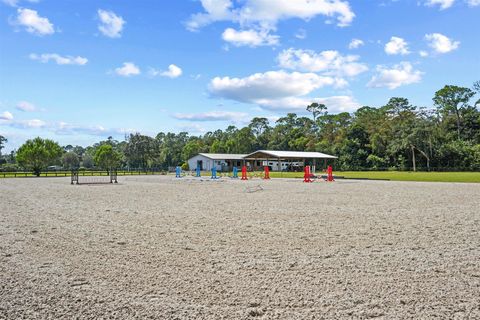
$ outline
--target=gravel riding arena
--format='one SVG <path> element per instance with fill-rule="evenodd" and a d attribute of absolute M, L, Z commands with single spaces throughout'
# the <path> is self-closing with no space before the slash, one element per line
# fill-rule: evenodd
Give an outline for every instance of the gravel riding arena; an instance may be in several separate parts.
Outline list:
<path fill-rule="evenodd" d="M 332 183 L 323 182 L 303 183 L 301 179 L 282 179 L 241 181 L 225 178 L 214 180 L 189 177 L 176 179 L 171 176 L 118 177 L 118 184 L 70 185 L 70 178 L 34 178 L 0 179 L 0 319 L 109 319 L 309 319 L 372 318 L 395 319 L 413 318 L 480 319 L 480 184 L 340 180 Z"/>

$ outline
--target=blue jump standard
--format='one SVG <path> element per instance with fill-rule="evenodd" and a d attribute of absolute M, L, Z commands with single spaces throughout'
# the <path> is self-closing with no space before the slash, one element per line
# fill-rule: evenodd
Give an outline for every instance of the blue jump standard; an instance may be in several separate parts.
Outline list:
<path fill-rule="evenodd" d="M 175 170 L 176 176 L 174 177 L 178 178 L 181 178 L 181 174 L 182 170 L 181 167 L 177 166 Z"/>
<path fill-rule="evenodd" d="M 217 172 L 217 170 L 214 166 L 211 170 L 212 176 L 211 174 L 211 179 L 218 179 L 217 174 L 216 176 Z"/>
<path fill-rule="evenodd" d="M 196 171 L 196 177 L 201 177 L 201 172 L 200 174 L 201 169 L 200 171 L 200 166 L 197 166 Z"/>
<path fill-rule="evenodd" d="M 238 178 L 238 169 L 237 167 L 233 167 L 233 177 L 231 178 Z"/>

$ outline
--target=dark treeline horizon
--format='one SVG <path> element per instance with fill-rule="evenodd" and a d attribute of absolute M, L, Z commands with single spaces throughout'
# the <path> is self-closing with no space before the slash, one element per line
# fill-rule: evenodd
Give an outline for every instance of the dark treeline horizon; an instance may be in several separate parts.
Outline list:
<path fill-rule="evenodd" d="M 352 113 L 344 112 L 336 114 L 329 114 L 327 105 L 313 103 L 305 108 L 312 116 L 299 116 L 294 113 L 288 113 L 272 124 L 265 117 L 254 117 L 249 124 L 241 128 L 232 125 L 223 130 L 219 129 L 199 136 L 190 135 L 186 132 L 174 133 L 159 132 L 154 138 L 137 133 L 128 135 L 125 141 L 118 141 L 110 137 L 105 140 L 86 147 L 68 145 L 63 147 L 64 153 L 74 153 L 78 156 L 81 166 L 88 169 L 95 166 L 93 158 L 96 151 L 101 145 L 109 144 L 121 155 L 120 168 L 149 168 L 166 169 L 173 166 L 182 165 L 191 157 L 199 153 L 250 153 L 259 149 L 305 151 L 317 151 L 338 156 L 334 164 L 336 170 L 408 170 L 413 169 L 430 170 L 480 170 L 480 100 L 475 101 L 475 94 L 480 92 L 480 82 L 476 82 L 472 89 L 448 85 L 434 93 L 432 108 L 421 108 L 410 103 L 408 99 L 401 97 L 393 97 L 385 105 L 378 107 L 364 106 Z M 0 163 L 4 167 L 15 166 L 15 152 L 0 157 Z M 0 137 L 0 153 L 5 141 L 9 137 Z M 56 164 L 61 164 L 61 159 L 57 159 Z"/>

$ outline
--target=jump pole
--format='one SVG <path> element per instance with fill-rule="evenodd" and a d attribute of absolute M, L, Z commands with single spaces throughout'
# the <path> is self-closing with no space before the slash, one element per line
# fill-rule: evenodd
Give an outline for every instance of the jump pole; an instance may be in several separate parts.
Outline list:
<path fill-rule="evenodd" d="M 270 174 L 269 168 L 270 167 L 266 166 L 264 168 L 264 178 L 262 179 L 270 179 L 270 177 L 269 172 Z"/>
<path fill-rule="evenodd" d="M 181 178 L 181 172 L 182 170 L 180 166 L 177 166 L 175 170 L 176 174 L 175 178 L 176 177 L 177 178 Z"/>
<path fill-rule="evenodd" d="M 196 177 L 201 177 L 201 170 L 199 169 L 201 169 L 199 165 L 197 165 L 196 170 Z"/>
<path fill-rule="evenodd" d="M 238 169 L 235 165 L 233 168 L 233 174 L 232 178 L 238 179 Z"/>
<path fill-rule="evenodd" d="M 314 182 L 311 179 L 310 166 L 304 166 L 304 181 L 302 182 L 309 183 Z"/>
<path fill-rule="evenodd" d="M 215 166 L 213 167 L 212 167 L 211 172 L 212 176 L 211 174 L 211 179 L 217 179 L 217 170 Z"/>
<path fill-rule="evenodd" d="M 247 173 L 247 168 L 245 164 L 242 168 L 242 175 L 241 180 L 248 180 Z"/>
<path fill-rule="evenodd" d="M 333 169 L 331 165 L 329 165 L 327 169 L 327 181 L 329 182 L 333 182 L 335 181 L 333 175 Z"/>

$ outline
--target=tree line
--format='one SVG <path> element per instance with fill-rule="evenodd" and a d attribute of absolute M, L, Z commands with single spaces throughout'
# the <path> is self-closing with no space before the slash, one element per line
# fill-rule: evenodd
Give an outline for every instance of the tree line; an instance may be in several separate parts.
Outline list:
<path fill-rule="evenodd" d="M 38 138 L 28 141 L 17 150 L 2 156 L 1 151 L 7 141 L 5 137 L 0 136 L 0 162 L 3 170 L 18 168 L 28 169 L 38 173 L 49 165 L 61 165 L 67 169 L 75 167 L 90 169 L 97 167 L 107 169 L 114 167 L 123 168 L 154 168 L 162 170 L 179 165 L 186 166 L 187 159 L 199 153 L 249 153 L 259 149 L 305 151 L 317 151 L 338 156 L 334 164 L 336 170 L 480 170 L 480 100 L 475 101 L 475 95 L 480 92 L 480 80 L 470 88 L 448 85 L 434 93 L 432 108 L 413 106 L 407 98 L 393 97 L 385 105 L 378 107 L 364 106 L 352 113 L 329 114 L 327 105 L 313 103 L 305 108 L 312 115 L 308 117 L 292 113 L 280 118 L 272 125 L 266 117 L 254 117 L 247 126 L 240 128 L 232 125 L 223 130 L 208 132 L 200 136 L 191 136 L 187 132 L 173 133 L 158 133 L 155 137 L 139 134 L 131 134 L 123 141 L 117 141 L 111 137 L 87 147 L 69 145 L 61 147 L 54 141 Z"/>

